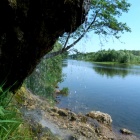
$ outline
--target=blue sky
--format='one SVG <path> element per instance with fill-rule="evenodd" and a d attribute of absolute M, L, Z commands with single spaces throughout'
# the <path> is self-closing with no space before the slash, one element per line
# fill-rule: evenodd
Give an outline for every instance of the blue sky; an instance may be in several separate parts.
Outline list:
<path fill-rule="evenodd" d="M 94 52 L 103 49 L 113 49 L 118 50 L 122 49 L 131 50 L 140 50 L 140 17 L 139 19 L 140 11 L 140 0 L 129 0 L 127 1 L 131 4 L 130 11 L 129 9 L 128 13 L 123 13 L 119 21 L 124 22 L 126 22 L 129 27 L 130 27 L 132 32 L 131 33 L 127 32 L 126 31 L 123 35 L 122 33 L 121 36 L 120 41 L 116 39 L 109 38 L 107 43 L 103 41 L 103 47 L 100 43 L 100 41 L 99 36 L 98 36 L 91 32 L 74 47 L 75 48 L 79 50 L 81 52 Z"/>

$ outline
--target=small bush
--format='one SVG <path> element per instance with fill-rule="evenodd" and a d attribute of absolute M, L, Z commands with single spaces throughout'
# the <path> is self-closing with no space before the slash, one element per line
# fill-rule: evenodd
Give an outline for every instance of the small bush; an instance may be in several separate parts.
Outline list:
<path fill-rule="evenodd" d="M 70 90 L 66 87 L 64 87 L 61 91 L 60 89 L 60 93 L 63 95 L 68 95 L 69 91 Z"/>

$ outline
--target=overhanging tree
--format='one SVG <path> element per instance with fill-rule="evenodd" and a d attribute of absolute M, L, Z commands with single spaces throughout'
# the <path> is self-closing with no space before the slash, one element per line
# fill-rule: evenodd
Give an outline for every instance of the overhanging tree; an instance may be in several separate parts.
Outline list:
<path fill-rule="evenodd" d="M 63 45 L 63 48 L 60 50 L 56 52 L 51 53 L 46 55 L 45 58 L 50 58 L 63 53 L 71 48 L 83 38 L 87 32 L 94 31 L 94 33 L 104 38 L 105 39 L 109 36 L 116 37 L 114 38 L 118 39 L 121 37 L 121 33 L 128 32 L 132 31 L 131 30 L 127 25 L 126 23 L 119 22 L 119 19 L 122 15 L 122 13 L 126 13 L 129 11 L 129 7 L 132 5 L 126 1 L 128 0 L 91 0 L 90 11 L 86 18 L 85 22 L 73 33 L 64 34 L 62 38 L 60 39 Z M 72 43 L 68 45 L 68 41 L 72 38 L 76 39 Z M 89 19 L 88 17 L 89 15 Z"/>

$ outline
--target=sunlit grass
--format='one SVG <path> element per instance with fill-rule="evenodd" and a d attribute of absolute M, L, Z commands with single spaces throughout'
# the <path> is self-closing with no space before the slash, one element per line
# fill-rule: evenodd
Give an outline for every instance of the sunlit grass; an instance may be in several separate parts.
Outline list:
<path fill-rule="evenodd" d="M 31 133 L 30 133 L 28 124 L 25 124 L 21 118 L 21 115 L 16 105 L 14 105 L 11 101 L 13 94 L 10 93 L 8 89 L 4 91 L 3 90 L 1 85 L 0 90 L 0 140 L 31 140 Z"/>

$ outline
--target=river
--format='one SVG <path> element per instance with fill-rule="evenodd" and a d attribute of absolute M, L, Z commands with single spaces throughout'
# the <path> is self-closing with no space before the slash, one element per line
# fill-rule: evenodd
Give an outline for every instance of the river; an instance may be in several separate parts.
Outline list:
<path fill-rule="evenodd" d="M 60 89 L 64 87 L 69 87 L 69 92 L 68 96 L 59 96 L 60 100 L 58 106 L 64 108 L 68 108 L 77 113 L 80 112 L 85 114 L 86 113 L 93 110 L 100 111 L 110 114 L 113 120 L 113 125 L 118 131 L 122 128 L 126 128 L 132 131 L 138 136 L 140 136 L 140 79 L 140 65 L 109 65 L 97 64 L 89 62 L 73 60 L 65 60 L 63 63 L 63 67 L 64 81 L 59 84 Z"/>

